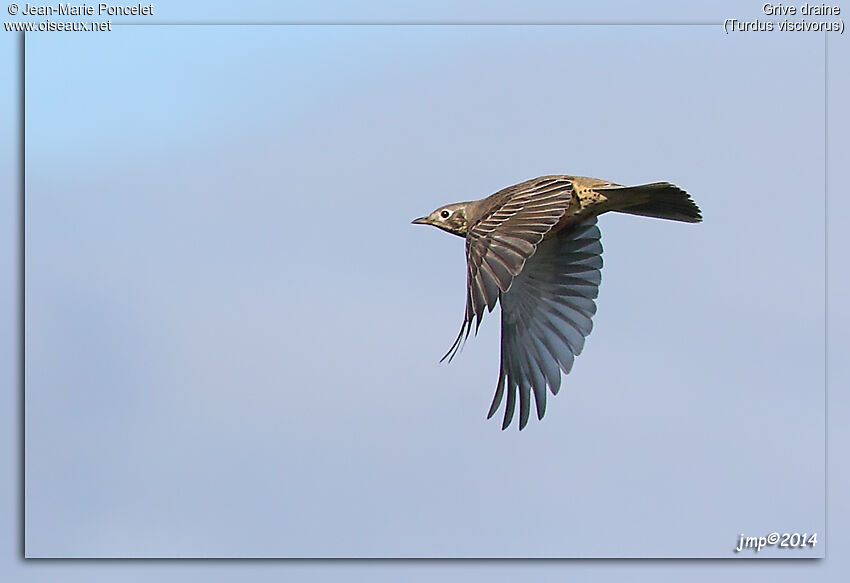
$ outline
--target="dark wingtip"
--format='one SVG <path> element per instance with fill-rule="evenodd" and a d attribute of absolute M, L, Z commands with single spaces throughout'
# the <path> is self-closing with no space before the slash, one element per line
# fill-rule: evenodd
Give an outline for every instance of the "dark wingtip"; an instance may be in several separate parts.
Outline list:
<path fill-rule="evenodd" d="M 467 325 L 469 324 L 465 321 L 462 325 L 459 333 L 457 337 L 450 348 L 444 356 L 440 359 L 440 363 L 444 362 L 448 357 L 448 362 L 450 363 L 454 357 L 462 348 L 462 341 L 465 341 L 464 334 L 464 329 L 467 328 L 467 336 L 468 334 L 468 330 Z"/>
<path fill-rule="evenodd" d="M 492 418 L 497 411 L 501 404 L 504 396 L 504 382 L 505 380 L 504 367 L 500 364 L 499 378 L 491 405 L 487 415 L 487 419 Z"/>

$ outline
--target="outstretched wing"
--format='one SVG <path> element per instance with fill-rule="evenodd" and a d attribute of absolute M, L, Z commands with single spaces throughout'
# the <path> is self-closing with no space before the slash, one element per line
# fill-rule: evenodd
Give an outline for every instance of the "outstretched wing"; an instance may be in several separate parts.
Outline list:
<path fill-rule="evenodd" d="M 467 262 L 467 293 L 465 317 L 457 338 L 442 360 L 452 359 L 472 328 L 473 320 L 479 326 L 485 310 L 492 311 L 500 295 L 508 291 L 515 277 L 520 274 L 527 259 L 533 255 L 539 243 L 565 213 L 573 197 L 572 183 L 565 176 L 545 176 L 504 189 L 481 202 L 492 204 L 475 223 L 469 225 L 466 244 Z"/>
<path fill-rule="evenodd" d="M 538 420 L 545 414 L 547 385 L 554 395 L 560 389 L 561 372 L 569 373 L 575 356 L 581 353 L 585 340 L 592 328 L 591 318 L 596 312 L 595 300 L 601 280 L 602 250 L 599 231 L 594 218 L 561 231 L 539 244 L 536 251 L 502 297 L 501 363 L 498 385 L 488 416 L 492 417 L 498 409 L 507 390 L 507 400 L 502 428 L 506 428 L 513 419 L 518 394 L 520 407 L 519 429 L 523 428 L 528 422 L 532 392 L 535 398 Z"/>

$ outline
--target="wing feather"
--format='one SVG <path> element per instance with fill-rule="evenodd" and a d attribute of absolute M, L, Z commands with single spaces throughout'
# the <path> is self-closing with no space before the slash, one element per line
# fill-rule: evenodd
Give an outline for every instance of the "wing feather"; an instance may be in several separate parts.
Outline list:
<path fill-rule="evenodd" d="M 565 214 L 574 195 L 571 181 L 567 177 L 554 176 L 533 179 L 498 192 L 481 202 L 484 212 L 467 227 L 467 299 L 464 320 L 457 338 L 443 359 L 453 360 L 474 325 L 476 332 L 486 311 L 492 311 L 501 295 L 507 292 L 529 258 L 534 255 L 538 245 Z M 506 386 L 511 385 L 508 377 L 515 378 L 515 374 L 505 376 Z M 513 364 L 516 374 L 518 365 Z"/>
<path fill-rule="evenodd" d="M 533 179 L 502 190 L 482 201 L 484 212 L 468 227 L 466 239 L 467 272 L 466 293 L 467 297 L 463 323 L 457 338 L 443 359 L 452 360 L 468 335 L 474 321 L 476 331 L 486 311 L 492 311 L 501 295 L 509 290 L 513 281 L 521 272 L 525 263 L 535 252 L 537 246 L 564 215 L 573 197 L 572 183 L 566 177 L 552 176 Z"/>
<path fill-rule="evenodd" d="M 524 428 L 528 420 L 533 393 L 539 419 L 545 414 L 547 386 L 556 395 L 560 387 L 561 375 L 569 373 L 575 357 L 582 352 L 586 338 L 592 330 L 592 317 L 595 313 L 602 266 L 600 235 L 595 218 L 562 231 L 538 244 L 536 253 L 527 260 L 521 273 L 515 277 L 509 290 L 501 295 L 502 311 L 502 367 L 500 379 L 489 415 L 496 414 L 505 390 L 509 394 L 502 428 L 511 424 L 518 397 L 520 410 L 519 429 Z M 504 378 L 509 380 L 503 387 L 500 381 Z"/>

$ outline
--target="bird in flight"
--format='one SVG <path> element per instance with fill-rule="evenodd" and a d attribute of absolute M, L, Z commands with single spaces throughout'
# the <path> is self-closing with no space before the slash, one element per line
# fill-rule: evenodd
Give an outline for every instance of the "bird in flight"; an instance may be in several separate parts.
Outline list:
<path fill-rule="evenodd" d="M 602 250 L 596 216 L 609 211 L 695 223 L 703 220 L 699 209 L 687 192 L 666 181 L 627 187 L 597 178 L 563 175 L 546 175 L 508 187 L 484 199 L 442 206 L 428 215 L 414 220 L 413 224 L 431 225 L 466 239 L 467 289 L 465 316 L 457 338 L 442 360 L 452 360 L 474 326 L 476 333 L 486 310 L 490 311 L 501 301 L 501 353 L 499 379 L 488 417 L 493 417 L 507 394 L 502 430 L 510 425 L 519 399 L 519 430 L 527 426 L 533 394 L 538 420 L 545 416 L 547 388 L 555 395 L 559 391 L 562 373 L 568 375 L 592 328 L 592 317 L 596 311 L 595 300 L 601 280 Z"/>

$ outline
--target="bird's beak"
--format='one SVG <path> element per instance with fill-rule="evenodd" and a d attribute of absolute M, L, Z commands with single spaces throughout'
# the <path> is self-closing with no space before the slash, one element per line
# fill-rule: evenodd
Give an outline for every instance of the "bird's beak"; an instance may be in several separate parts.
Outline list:
<path fill-rule="evenodd" d="M 425 225 L 430 224 L 428 217 L 421 217 L 413 220 L 411 224 L 423 224 Z"/>

